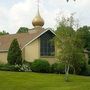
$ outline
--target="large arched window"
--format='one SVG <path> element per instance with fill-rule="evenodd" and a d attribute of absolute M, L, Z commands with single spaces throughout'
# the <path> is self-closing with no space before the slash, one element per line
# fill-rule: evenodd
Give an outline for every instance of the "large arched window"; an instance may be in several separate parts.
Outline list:
<path fill-rule="evenodd" d="M 55 35 L 53 34 L 49 31 L 47 32 L 40 37 L 40 55 L 43 56 L 54 56 L 55 54 L 55 48 L 54 41 L 52 40 Z"/>

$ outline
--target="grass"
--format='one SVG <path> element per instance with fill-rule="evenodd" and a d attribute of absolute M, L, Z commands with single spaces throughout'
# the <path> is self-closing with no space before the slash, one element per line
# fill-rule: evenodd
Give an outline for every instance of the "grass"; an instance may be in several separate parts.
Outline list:
<path fill-rule="evenodd" d="M 70 82 L 65 82 L 64 79 L 64 75 L 52 74 L 43 74 L 39 73 L 25 72 L 8 72 L 0 71 L 0 90 L 90 90 L 90 77 L 89 77 L 82 76 L 70 75 L 69 79 L 70 77 Z"/>

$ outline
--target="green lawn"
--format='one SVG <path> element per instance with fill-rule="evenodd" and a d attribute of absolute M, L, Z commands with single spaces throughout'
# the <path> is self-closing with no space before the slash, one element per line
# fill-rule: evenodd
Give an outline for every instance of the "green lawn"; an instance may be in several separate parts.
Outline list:
<path fill-rule="evenodd" d="M 26 72 L 6 72 L 0 71 L 0 90 L 90 90 L 90 77 L 79 76 L 71 75 L 70 75 L 69 79 L 70 77 L 70 82 L 65 82 L 64 79 L 64 75 L 52 74 L 42 74 L 38 73 Z"/>

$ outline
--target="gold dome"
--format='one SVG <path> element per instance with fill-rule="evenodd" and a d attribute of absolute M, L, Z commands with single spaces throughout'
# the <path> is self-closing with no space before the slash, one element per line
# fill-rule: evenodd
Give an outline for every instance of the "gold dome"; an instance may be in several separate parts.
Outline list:
<path fill-rule="evenodd" d="M 44 24 L 44 21 L 42 17 L 40 16 L 39 9 L 38 12 L 34 19 L 33 19 L 32 23 L 34 27 L 37 26 L 41 26 L 41 28 Z"/>

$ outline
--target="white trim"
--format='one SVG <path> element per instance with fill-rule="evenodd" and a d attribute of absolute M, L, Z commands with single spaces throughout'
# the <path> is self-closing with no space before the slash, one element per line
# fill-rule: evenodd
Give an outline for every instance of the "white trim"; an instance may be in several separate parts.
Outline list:
<path fill-rule="evenodd" d="M 48 29 L 46 30 L 36 37 L 29 42 L 25 45 L 24 46 L 21 50 L 23 49 L 28 45 L 38 38 L 43 34 L 47 32 L 47 31 L 51 31 L 55 36 L 57 34 L 53 33 L 55 32 L 50 29 Z"/>
<path fill-rule="evenodd" d="M 55 30 L 53 30 L 50 28 L 45 29 L 48 31 L 49 30 L 50 31 L 55 35 L 56 35 L 54 31 Z"/>

